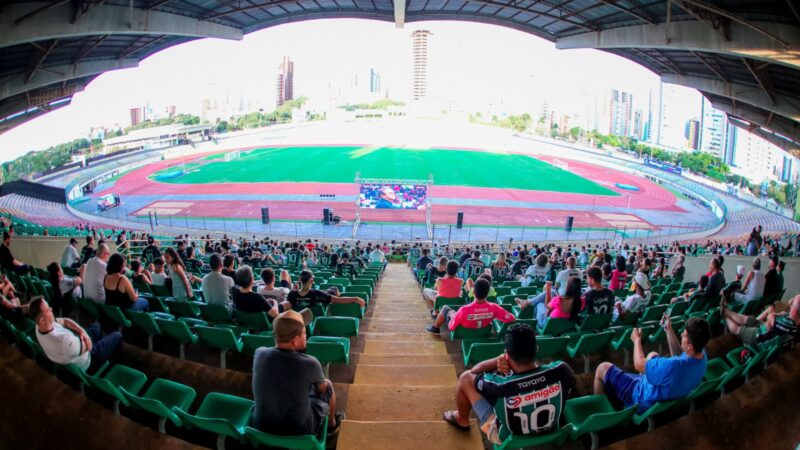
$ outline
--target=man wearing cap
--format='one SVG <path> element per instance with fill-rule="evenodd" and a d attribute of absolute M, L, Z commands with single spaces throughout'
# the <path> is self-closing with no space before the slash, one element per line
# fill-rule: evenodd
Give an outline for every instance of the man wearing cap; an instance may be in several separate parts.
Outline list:
<path fill-rule="evenodd" d="M 624 302 L 615 302 L 614 321 L 619 317 L 624 318 L 628 313 L 641 311 L 649 304 L 651 297 L 651 293 L 649 281 L 645 273 L 638 271 L 634 278 L 633 287 L 636 291 L 626 298 Z"/>
<path fill-rule="evenodd" d="M 317 435 L 326 416 L 328 418 L 328 436 L 336 434 L 344 417 L 344 412 L 336 412 L 336 396 L 331 382 L 324 377 L 320 362 L 315 358 L 304 353 L 307 346 L 306 327 L 312 318 L 309 310 L 304 315 L 290 309 L 280 314 L 273 322 L 273 333 L 276 343 L 275 347 L 262 347 L 257 349 L 254 356 L 253 371 L 253 389 L 255 401 L 252 418 L 252 423 L 255 428 L 268 433 L 282 435 Z"/>
<path fill-rule="evenodd" d="M 498 444 L 510 435 L 525 436 L 543 434 L 560 429 L 560 417 L 566 401 L 576 393 L 576 381 L 572 370 L 566 363 L 559 361 L 541 366 L 536 359 L 537 348 L 535 331 L 527 324 L 515 324 L 510 327 L 504 337 L 505 353 L 496 358 L 479 363 L 459 377 L 456 393 L 456 410 L 443 412 L 442 419 L 457 429 L 466 432 L 470 430 L 469 414 L 471 408 L 475 413 L 481 428 L 491 442 Z"/>

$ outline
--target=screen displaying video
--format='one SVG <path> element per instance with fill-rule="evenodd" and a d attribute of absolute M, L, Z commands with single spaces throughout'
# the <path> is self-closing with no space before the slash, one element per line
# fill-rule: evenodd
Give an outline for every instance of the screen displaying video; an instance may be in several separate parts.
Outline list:
<path fill-rule="evenodd" d="M 362 208 L 379 209 L 408 209 L 421 210 L 425 209 L 425 204 L 427 196 L 427 185 L 389 184 L 362 184 L 360 192 L 360 205 Z"/>

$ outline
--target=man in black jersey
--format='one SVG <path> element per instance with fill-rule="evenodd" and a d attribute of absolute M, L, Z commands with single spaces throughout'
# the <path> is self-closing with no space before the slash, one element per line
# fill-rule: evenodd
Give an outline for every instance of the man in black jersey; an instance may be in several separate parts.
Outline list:
<path fill-rule="evenodd" d="M 536 360 L 536 332 L 527 324 L 517 324 L 510 327 L 504 338 L 506 352 L 499 357 L 482 362 L 460 376 L 456 394 L 457 410 L 446 411 L 441 418 L 461 431 L 469 431 L 469 411 L 473 408 L 479 421 L 481 429 L 493 443 L 499 444 L 510 435 L 536 435 L 558 430 L 561 426 L 560 417 L 566 401 L 575 394 L 576 380 L 570 367 L 561 361 L 541 366 Z"/>
<path fill-rule="evenodd" d="M 519 257 L 517 261 L 510 267 L 509 277 L 519 281 L 524 275 L 528 269 L 531 264 L 527 251 L 521 250 L 519 253 Z"/>
<path fill-rule="evenodd" d="M 588 314 L 608 314 L 612 313 L 613 307 L 615 302 L 615 298 L 613 292 L 602 285 L 602 272 L 600 268 L 593 266 L 586 270 L 587 279 L 590 289 L 585 292 L 583 296 L 585 307 L 583 311 L 584 316 Z"/>

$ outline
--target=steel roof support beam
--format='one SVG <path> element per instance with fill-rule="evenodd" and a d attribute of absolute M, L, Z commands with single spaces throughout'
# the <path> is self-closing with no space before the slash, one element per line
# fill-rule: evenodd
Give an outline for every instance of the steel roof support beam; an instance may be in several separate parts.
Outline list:
<path fill-rule="evenodd" d="M 669 74 L 663 74 L 660 79 L 666 83 L 678 84 L 711 94 L 729 98 L 733 101 L 746 103 L 796 121 L 800 123 L 800 108 L 797 100 L 787 98 L 783 96 L 773 96 L 775 102 L 758 86 L 752 86 L 693 76 L 684 76 Z"/>
<path fill-rule="evenodd" d="M 778 117 L 767 111 L 759 111 L 735 106 L 730 103 L 712 101 L 713 107 L 728 114 L 783 136 L 792 141 L 796 142 L 800 142 L 800 124 Z"/>
<path fill-rule="evenodd" d="M 4 10 L 0 20 L 0 48 L 20 44 L 44 40 L 108 34 L 149 35 L 164 35 L 198 37 L 210 37 L 235 40 L 242 40 L 243 30 L 233 27 L 161 11 L 150 10 L 103 4 L 90 9 L 75 22 L 71 23 L 74 13 L 70 4 L 63 4 L 43 10 L 20 25 L 15 25 L 14 21 L 42 8 L 42 3 L 11 3 L 4 6 Z"/>
<path fill-rule="evenodd" d="M 771 34 L 790 44 L 789 50 L 779 42 L 736 21 L 731 21 L 729 28 L 730 39 L 727 40 L 719 34 L 709 33 L 706 25 L 697 21 L 673 21 L 668 24 L 628 26 L 556 38 L 556 47 L 560 49 L 616 49 L 649 48 L 668 50 L 685 50 L 721 54 L 754 59 L 800 69 L 800 27 L 785 24 L 752 22 L 751 25 L 770 27 Z"/>
<path fill-rule="evenodd" d="M 399 29 L 404 28 L 406 7 L 406 0 L 393 0 L 394 11 L 394 15 L 395 27 Z"/>
<path fill-rule="evenodd" d="M 134 58 L 118 60 L 94 60 L 73 64 L 41 67 L 30 80 L 26 80 L 26 74 L 20 73 L 0 78 L 0 99 L 4 99 L 30 91 L 68 80 L 79 78 L 114 70 L 138 67 L 139 60 Z"/>

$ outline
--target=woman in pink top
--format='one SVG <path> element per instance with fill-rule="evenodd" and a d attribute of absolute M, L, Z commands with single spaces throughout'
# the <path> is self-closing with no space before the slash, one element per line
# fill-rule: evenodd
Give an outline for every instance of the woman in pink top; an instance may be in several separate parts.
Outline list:
<path fill-rule="evenodd" d="M 574 277 L 567 280 L 566 290 L 564 295 L 554 297 L 552 292 L 549 280 L 545 285 L 545 302 L 531 302 L 531 300 L 525 300 L 517 299 L 517 304 L 523 309 L 533 304 L 536 309 L 535 315 L 538 323 L 544 326 L 549 318 L 561 318 L 576 321 L 580 312 L 585 307 L 585 302 L 581 295 L 581 282 L 579 278 Z"/>
<path fill-rule="evenodd" d="M 609 289 L 613 291 L 620 289 L 624 289 L 627 280 L 626 263 L 625 258 L 621 256 L 617 256 L 616 261 L 616 269 L 612 271 L 611 279 L 609 285 Z"/>
<path fill-rule="evenodd" d="M 457 277 L 459 266 L 457 261 L 452 260 L 447 263 L 445 276 L 437 279 L 433 289 L 423 289 L 423 296 L 428 305 L 431 310 L 432 317 L 435 317 L 436 313 L 434 309 L 435 300 L 437 296 L 452 298 L 460 298 L 463 282 L 463 280 Z"/>

